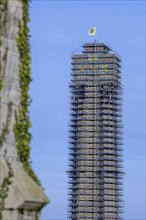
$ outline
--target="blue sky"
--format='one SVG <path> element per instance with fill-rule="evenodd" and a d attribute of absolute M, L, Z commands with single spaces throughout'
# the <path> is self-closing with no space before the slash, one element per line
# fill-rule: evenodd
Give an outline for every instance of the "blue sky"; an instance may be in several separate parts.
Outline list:
<path fill-rule="evenodd" d="M 97 35 L 98 41 L 108 43 L 122 58 L 122 70 L 124 90 L 123 99 L 123 115 L 125 152 L 124 150 L 125 166 L 124 171 L 126 172 L 124 184 L 125 193 L 124 191 L 125 208 L 124 219 L 133 220 L 138 220 L 145 219 L 145 167 L 144 162 L 145 158 L 144 131 L 145 106 L 144 105 L 145 99 L 144 95 L 145 81 L 145 1 L 138 1 L 53 1 L 33 0 L 30 6 L 30 15 L 31 21 L 29 25 L 31 37 L 32 76 L 33 80 L 31 84 L 30 92 L 33 102 L 30 108 L 30 114 L 33 125 L 31 130 L 32 136 L 31 144 L 32 148 L 31 154 L 33 166 L 41 181 L 46 193 L 50 199 L 51 203 L 44 208 L 41 215 L 42 220 L 67 219 L 67 161 L 69 110 L 69 91 L 68 86 L 70 78 L 70 72 L 71 52 L 86 42 L 93 42 L 94 38 L 87 36 L 88 29 L 95 26 L 97 29 Z"/>

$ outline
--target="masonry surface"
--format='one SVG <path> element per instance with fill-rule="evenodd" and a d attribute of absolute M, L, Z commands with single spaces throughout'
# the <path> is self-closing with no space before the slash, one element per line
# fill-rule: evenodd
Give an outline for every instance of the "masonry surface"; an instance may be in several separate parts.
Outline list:
<path fill-rule="evenodd" d="M 9 0 L 3 0 L 0 5 L 1 13 L 0 50 L 0 220 L 38 220 L 40 215 L 40 211 L 44 205 L 48 203 L 48 199 L 34 174 L 29 163 L 26 159 L 26 155 L 30 153 L 25 142 L 29 140 L 29 132 L 25 134 L 25 139 L 23 139 L 24 147 L 24 155 L 19 149 L 19 144 L 20 136 L 18 140 L 14 127 L 18 130 L 17 121 L 20 117 L 20 113 L 22 114 L 23 107 L 28 108 L 24 104 L 22 93 L 23 84 L 21 80 L 24 75 L 20 78 L 20 69 L 23 64 L 22 54 L 20 54 L 20 48 L 18 48 L 18 39 L 20 34 L 20 24 L 25 25 L 25 16 L 24 12 L 27 13 L 28 7 L 27 9 L 28 4 L 27 0 L 17 0 L 13 1 Z M 26 108 L 26 113 L 22 116 L 27 116 L 26 119 L 28 119 L 28 111 Z M 20 135 L 24 129 L 20 127 Z M 23 122 L 25 125 L 25 117 L 23 117 Z M 25 94 L 27 98 L 27 91 L 26 89 Z M 22 44 L 27 42 L 22 40 Z M 24 79 L 24 81 L 28 79 Z"/>

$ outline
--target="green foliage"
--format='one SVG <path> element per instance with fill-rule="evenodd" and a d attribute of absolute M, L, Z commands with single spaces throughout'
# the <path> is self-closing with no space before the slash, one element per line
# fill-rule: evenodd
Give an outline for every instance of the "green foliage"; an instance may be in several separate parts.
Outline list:
<path fill-rule="evenodd" d="M 19 76 L 21 95 L 21 101 L 20 106 L 18 112 L 15 112 L 16 122 L 14 126 L 14 130 L 16 141 L 16 145 L 20 159 L 23 164 L 24 168 L 29 175 L 39 184 L 40 184 L 39 180 L 38 180 L 33 171 L 30 165 L 30 147 L 29 143 L 30 143 L 31 136 L 29 132 L 29 128 L 31 127 L 31 123 L 29 119 L 29 115 L 28 108 L 30 104 L 30 98 L 28 94 L 29 86 L 31 80 L 30 71 L 30 59 L 29 38 L 28 36 L 29 30 L 27 26 L 27 22 L 29 21 L 28 12 L 28 0 L 21 0 L 23 4 L 23 21 L 19 23 L 19 30 L 18 34 L 17 43 L 18 48 L 20 57 L 19 70 Z M 2 220 L 2 211 L 4 208 L 4 203 L 7 196 L 9 190 L 9 186 L 11 183 L 11 177 L 13 176 L 13 172 L 9 162 L 5 158 L 9 171 L 8 176 L 4 178 L 1 186 L 0 187 L 0 220 Z M 0 36 L 4 36 L 6 34 L 7 14 L 7 10 L 8 0 L 0 0 Z M 11 101 L 8 105 L 8 110 L 7 119 L 5 124 L 3 124 L 2 131 L 0 137 L 0 146 L 2 146 L 4 142 L 9 126 L 13 109 Z M 3 75 L 5 71 L 2 71 L 2 66 L 0 66 L 0 91 L 2 90 L 3 84 Z M 3 62 L 6 62 L 8 49 L 7 48 L 2 58 Z M 2 41 L 0 38 L 0 45 L 2 45 Z M 1 101 L 1 96 L 0 99 Z"/>
<path fill-rule="evenodd" d="M 11 184 L 11 180 L 10 179 L 13 175 L 12 170 L 10 166 L 10 165 L 7 160 L 6 160 L 9 170 L 8 177 L 5 177 L 3 181 L 1 186 L 0 187 L 0 220 L 2 220 L 2 211 L 4 208 L 4 203 L 5 199 L 7 196 L 7 195 L 9 188 L 9 184 Z M 11 101 L 8 105 L 8 110 L 6 123 L 4 125 L 3 123 L 2 131 L 0 137 L 0 148 L 1 148 L 5 139 L 7 132 L 8 134 L 8 129 L 10 122 L 12 114 L 12 111 L 13 107 L 12 109 L 13 104 Z M 2 84 L 3 82 L 1 78 L 0 81 L 0 92 L 1 90 L 3 85 Z M 0 99 L 1 101 L 1 96 Z"/>
<path fill-rule="evenodd" d="M 3 86 L 3 82 L 1 78 L 0 80 L 0 91 L 1 91 Z"/>
<path fill-rule="evenodd" d="M 16 141 L 16 145 L 18 152 L 20 160 L 23 164 L 24 168 L 29 175 L 39 184 L 41 184 L 40 183 L 33 171 L 30 164 L 30 149 L 31 149 L 29 144 L 31 139 L 31 135 L 29 131 L 31 124 L 29 117 L 28 106 L 29 108 L 30 102 L 30 98 L 28 94 L 29 89 L 29 85 L 31 81 L 30 66 L 30 58 L 29 37 L 29 30 L 27 24 L 29 20 L 28 13 L 28 0 L 22 0 L 23 6 L 23 20 L 21 23 L 19 20 L 19 28 L 17 40 L 17 44 L 19 52 L 20 57 L 19 70 L 19 75 L 21 98 L 20 106 L 18 112 L 15 112 L 16 124 L 15 122 L 14 129 L 15 137 Z"/>
<path fill-rule="evenodd" d="M 1 186 L 0 187 L 0 220 L 2 220 L 2 211 L 4 208 L 4 203 L 5 199 L 7 196 L 9 190 L 9 186 L 11 183 L 11 177 L 13 176 L 13 172 L 9 162 L 5 159 L 6 162 L 9 170 L 8 172 L 8 176 L 4 178 L 4 179 Z"/>
<path fill-rule="evenodd" d="M 0 65 L 0 92 L 2 90 L 2 87 L 3 87 L 3 77 L 4 77 L 5 68 L 2 68 L 2 65 Z M 0 57 L 0 59 L 2 59 L 2 60 L 0 60 L 0 63 L 1 61 L 6 62 L 7 59 L 8 48 L 6 48 L 4 55 L 2 57 Z M 0 100 L 1 100 L 1 96 L 0 96 Z M 3 70 L 2 70 L 3 69 Z"/>
<path fill-rule="evenodd" d="M 0 0 L 0 37 L 5 33 L 6 29 L 5 27 L 6 27 L 7 18 L 7 14 L 8 0 Z M 2 67 L 0 62 L 0 92 L 2 89 L 3 84 L 2 79 Z M 6 59 L 7 55 L 7 49 L 5 55 L 3 58 L 3 60 Z M 0 46 L 1 46 L 3 42 L 2 43 L 2 39 L 0 39 Z M 2 58 L 1 56 L 0 59 Z M 1 59 L 0 61 L 1 63 Z"/>
<path fill-rule="evenodd" d="M 9 124 L 11 119 L 12 111 L 12 107 L 13 103 L 11 101 L 8 105 L 8 111 L 6 124 L 3 125 L 2 132 L 0 136 L 0 149 L 5 139 L 5 137 L 8 131 Z"/>
<path fill-rule="evenodd" d="M 7 14 L 8 4 L 8 0 L 0 0 L 0 36 L 6 31 L 5 26 L 6 26 L 7 18 Z"/>
<path fill-rule="evenodd" d="M 4 35 L 6 32 L 7 13 L 8 0 L 0 0 L 0 37 Z M 8 190 L 9 189 L 8 186 L 10 183 L 10 179 L 11 175 L 9 171 L 8 176 L 9 177 L 5 177 L 3 181 L 1 186 L 0 187 L 0 220 L 2 220 L 2 211 L 4 208 L 4 201 L 7 196 Z M 3 125 L 2 130 L 0 137 L 0 149 L 1 147 L 3 142 L 4 142 L 6 134 L 7 134 L 9 124 L 11 116 L 12 110 L 12 105 L 10 102 L 8 105 L 8 112 L 6 124 Z M 0 92 L 1 92 L 3 85 L 3 77 L 2 66 L 1 64 L 2 60 L 1 60 L 0 61 Z M 2 59 L 5 61 L 7 57 L 7 49 L 3 57 L 0 57 L 0 59 Z M 2 39 L 0 39 L 0 46 L 3 44 Z M 1 101 L 1 93 L 0 95 L 0 103 Z M 9 164 L 8 163 L 8 168 L 10 168 Z"/>
<path fill-rule="evenodd" d="M 8 189 L 9 179 L 10 178 L 4 178 L 3 182 L 0 188 L 0 220 L 2 220 L 2 211 L 4 208 L 4 201 L 7 196 Z"/>
<path fill-rule="evenodd" d="M 0 0 L 0 38 L 2 35 L 3 37 L 6 32 L 7 15 L 8 5 L 8 0 Z M 1 62 L 3 61 L 1 60 L 2 58 L 4 62 L 5 61 L 7 57 L 7 50 L 8 52 L 7 48 L 3 57 L 0 57 L 0 91 L 1 91 L 3 86 L 3 82 L 2 77 L 3 79 L 2 67 Z M 2 39 L 0 39 L 0 47 L 3 44 Z M 1 95 L 0 97 L 0 102 L 1 100 Z"/>

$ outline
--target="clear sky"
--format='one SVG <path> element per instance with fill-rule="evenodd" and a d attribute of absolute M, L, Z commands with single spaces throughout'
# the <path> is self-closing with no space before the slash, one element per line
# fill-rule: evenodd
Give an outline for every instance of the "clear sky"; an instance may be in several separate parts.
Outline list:
<path fill-rule="evenodd" d="M 138 220 L 145 219 L 145 170 L 144 161 L 145 157 L 144 132 L 144 125 L 145 109 L 144 105 L 145 99 L 144 95 L 145 81 L 145 2 L 140 0 L 136 1 L 109 1 L 53 1 L 33 0 L 30 6 L 30 15 L 31 21 L 29 25 L 31 37 L 32 75 L 33 81 L 31 84 L 30 92 L 33 102 L 30 108 L 30 112 L 31 120 L 33 124 L 32 133 L 31 151 L 33 166 L 40 179 L 45 190 L 51 201 L 43 210 L 42 215 L 42 220 L 67 219 L 67 161 L 69 110 L 69 91 L 68 86 L 70 78 L 70 72 L 71 52 L 86 42 L 91 42 L 95 39 L 87 35 L 88 29 L 95 26 L 97 29 L 97 35 L 98 41 L 108 43 L 122 58 L 122 70 L 124 90 L 123 100 L 123 113 L 125 152 L 124 150 L 125 165 L 124 169 L 125 173 L 124 190 L 125 210 L 124 219 L 133 220 Z"/>

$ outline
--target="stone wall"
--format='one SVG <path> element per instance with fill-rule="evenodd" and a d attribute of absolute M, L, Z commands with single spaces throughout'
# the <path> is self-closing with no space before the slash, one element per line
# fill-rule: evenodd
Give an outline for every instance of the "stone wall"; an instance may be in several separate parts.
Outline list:
<path fill-rule="evenodd" d="M 14 126 L 16 122 L 16 115 L 19 111 L 21 99 L 19 71 L 20 56 L 16 40 L 18 36 L 19 26 L 19 21 L 23 22 L 23 0 L 2 0 L 0 6 L 0 20 L 1 24 L 0 37 L 0 220 L 7 220 L 11 219 L 16 220 L 35 220 L 39 219 L 39 214 L 42 207 L 47 203 L 48 203 L 48 199 L 44 193 L 41 187 L 26 171 L 20 159 L 16 145 L 16 140 L 14 130 Z"/>

